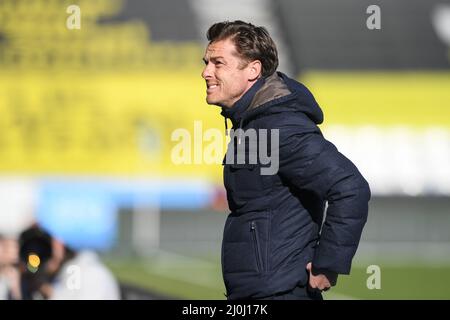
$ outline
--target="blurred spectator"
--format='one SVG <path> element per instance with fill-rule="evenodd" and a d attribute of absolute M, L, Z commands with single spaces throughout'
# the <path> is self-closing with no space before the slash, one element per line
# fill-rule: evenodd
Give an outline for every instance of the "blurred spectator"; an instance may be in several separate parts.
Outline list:
<path fill-rule="evenodd" d="M 21 233 L 19 241 L 22 277 L 22 294 L 24 299 L 78 300 L 83 299 L 100 299 L 111 300 L 120 298 L 119 285 L 109 270 L 104 266 L 95 252 L 87 251 L 76 251 L 68 246 L 61 240 L 51 236 L 48 232 L 37 226 L 33 226 Z"/>
<path fill-rule="evenodd" d="M 12 238 L 7 238 L 0 235 L 0 300 L 15 299 L 13 300 L 21 299 L 20 290 L 20 277 L 18 269 L 18 245 L 16 240 Z"/>

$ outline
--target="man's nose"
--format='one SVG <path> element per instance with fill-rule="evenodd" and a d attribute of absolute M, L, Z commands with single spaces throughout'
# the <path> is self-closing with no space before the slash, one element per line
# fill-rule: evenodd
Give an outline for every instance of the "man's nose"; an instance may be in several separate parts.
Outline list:
<path fill-rule="evenodd" d="M 204 68 L 201 75 L 204 79 L 210 78 L 211 76 L 211 70 L 209 62 Z"/>

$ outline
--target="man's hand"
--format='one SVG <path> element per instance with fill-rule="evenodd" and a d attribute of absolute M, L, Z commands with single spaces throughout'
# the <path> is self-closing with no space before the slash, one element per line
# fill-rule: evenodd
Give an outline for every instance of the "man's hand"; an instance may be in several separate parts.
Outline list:
<path fill-rule="evenodd" d="M 53 292 L 53 287 L 48 283 L 44 283 L 40 286 L 39 291 L 42 295 L 44 299 L 48 299 L 52 296 Z"/>
<path fill-rule="evenodd" d="M 316 289 L 322 291 L 327 291 L 330 287 L 335 285 L 337 280 L 337 274 L 336 274 L 332 272 L 327 272 L 323 271 L 323 272 L 315 270 L 313 274 L 312 268 L 312 264 L 313 263 L 309 262 L 306 267 L 309 273 L 309 286 L 314 289 Z"/>

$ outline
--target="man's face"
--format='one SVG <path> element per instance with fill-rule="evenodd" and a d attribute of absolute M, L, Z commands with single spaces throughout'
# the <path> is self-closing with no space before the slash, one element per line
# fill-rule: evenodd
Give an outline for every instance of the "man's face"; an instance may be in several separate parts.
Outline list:
<path fill-rule="evenodd" d="M 205 66 L 201 76 L 206 80 L 207 90 L 207 94 L 206 99 L 207 103 L 229 108 L 233 106 L 236 101 L 240 99 L 243 95 L 254 83 L 254 75 L 252 74 L 248 65 L 243 59 L 239 57 L 234 44 L 230 39 L 226 39 L 210 43 L 206 49 L 204 58 Z"/>
<path fill-rule="evenodd" d="M 17 263 L 19 258 L 19 250 L 17 241 L 12 239 L 0 239 L 0 266 L 5 265 L 9 265 Z"/>

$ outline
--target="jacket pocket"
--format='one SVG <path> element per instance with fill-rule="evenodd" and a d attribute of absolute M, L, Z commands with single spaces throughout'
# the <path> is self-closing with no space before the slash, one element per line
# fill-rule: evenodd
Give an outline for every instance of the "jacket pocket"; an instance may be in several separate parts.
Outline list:
<path fill-rule="evenodd" d="M 222 246 L 222 266 L 224 274 L 237 273 L 262 273 L 268 270 L 268 253 L 270 234 L 270 215 L 268 211 L 262 212 L 253 212 L 240 215 L 235 215 L 231 214 L 228 218 L 225 226 L 224 235 Z"/>
<path fill-rule="evenodd" d="M 259 272 L 263 271 L 262 265 L 263 265 L 262 261 L 261 256 L 260 244 L 259 239 L 257 227 L 255 221 L 251 221 L 250 225 L 250 229 L 252 234 L 253 245 L 254 247 L 255 255 L 257 270 Z"/>

